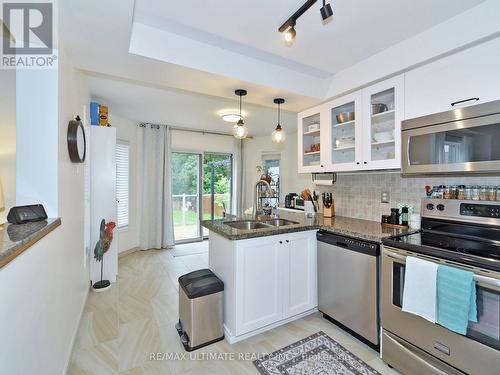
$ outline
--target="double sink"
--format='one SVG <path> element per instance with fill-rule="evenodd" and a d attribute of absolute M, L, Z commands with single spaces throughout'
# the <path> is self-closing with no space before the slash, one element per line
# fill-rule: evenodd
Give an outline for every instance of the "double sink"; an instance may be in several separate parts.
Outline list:
<path fill-rule="evenodd" d="M 283 219 L 271 219 L 264 221 L 250 220 L 246 220 L 232 221 L 224 222 L 224 224 L 236 229 L 245 230 L 263 229 L 266 228 L 279 227 L 297 224 L 300 224 L 294 221 Z"/>

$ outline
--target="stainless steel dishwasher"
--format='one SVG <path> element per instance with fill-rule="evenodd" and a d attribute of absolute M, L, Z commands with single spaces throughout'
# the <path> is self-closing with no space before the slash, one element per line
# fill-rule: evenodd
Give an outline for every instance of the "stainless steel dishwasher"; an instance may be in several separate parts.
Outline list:
<path fill-rule="evenodd" d="M 379 350 L 379 270 L 380 248 L 379 244 L 321 231 L 317 233 L 318 245 L 318 301 L 319 309 L 325 318 L 336 324 L 375 349 Z"/>

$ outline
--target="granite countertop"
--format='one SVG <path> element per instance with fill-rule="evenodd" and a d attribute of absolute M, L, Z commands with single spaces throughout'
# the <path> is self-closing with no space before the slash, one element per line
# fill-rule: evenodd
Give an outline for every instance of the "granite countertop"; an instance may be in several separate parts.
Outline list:
<path fill-rule="evenodd" d="M 6 224 L 2 227 L 0 227 L 0 268 L 7 264 L 31 246 L 56 228 L 61 225 L 61 218 L 54 218 L 43 221 L 26 223 L 26 224 Z"/>
<path fill-rule="evenodd" d="M 342 235 L 377 243 L 381 243 L 383 238 L 402 234 L 414 231 L 412 229 L 404 230 L 397 228 L 384 227 L 378 222 L 339 216 L 331 218 L 324 218 L 320 212 L 313 218 L 307 218 L 303 212 L 290 212 L 280 211 L 279 218 L 285 219 L 297 222 L 296 224 L 279 227 L 262 228 L 249 230 L 235 229 L 223 223 L 231 220 L 227 219 L 208 221 L 203 221 L 202 225 L 206 228 L 230 240 L 239 240 L 258 237 L 312 230 L 323 230 L 330 233 Z M 232 220 L 247 220 L 252 218 L 246 217 L 241 217 Z M 259 218 L 259 220 L 264 220 L 264 218 Z"/>

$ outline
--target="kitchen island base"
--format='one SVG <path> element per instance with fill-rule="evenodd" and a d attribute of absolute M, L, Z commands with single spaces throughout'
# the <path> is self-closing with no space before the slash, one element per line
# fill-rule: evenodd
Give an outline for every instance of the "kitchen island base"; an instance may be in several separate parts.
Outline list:
<path fill-rule="evenodd" d="M 284 324 L 317 311 L 317 257 L 316 230 L 291 233 L 232 241 L 210 231 L 209 239 L 209 267 L 224 283 L 225 288 L 224 305 L 224 328 L 228 342 L 233 343 Z"/>

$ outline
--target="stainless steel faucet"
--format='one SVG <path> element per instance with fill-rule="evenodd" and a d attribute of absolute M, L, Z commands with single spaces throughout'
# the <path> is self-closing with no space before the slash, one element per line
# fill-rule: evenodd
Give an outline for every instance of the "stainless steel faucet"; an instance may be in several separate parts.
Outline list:
<path fill-rule="evenodd" d="M 260 203 L 258 202 L 262 202 L 258 199 L 259 191 L 259 187 L 261 184 L 265 185 L 267 190 L 266 194 L 269 194 L 271 190 L 270 184 L 267 181 L 263 180 L 258 180 L 255 185 L 254 188 L 253 207 L 252 216 L 256 221 L 258 217 L 259 211 L 262 207 L 259 208 L 258 206 Z"/>

